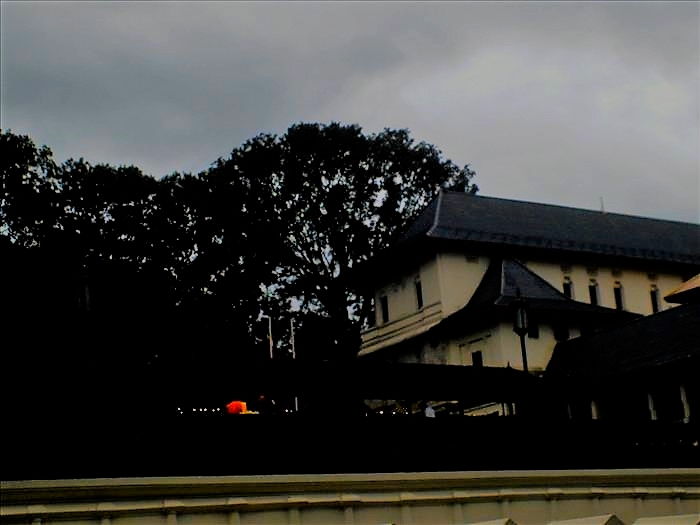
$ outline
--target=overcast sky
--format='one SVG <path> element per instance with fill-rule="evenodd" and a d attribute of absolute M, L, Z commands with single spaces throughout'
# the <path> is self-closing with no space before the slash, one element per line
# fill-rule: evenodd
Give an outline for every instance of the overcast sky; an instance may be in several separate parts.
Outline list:
<path fill-rule="evenodd" d="M 434 144 L 458 165 L 470 164 L 476 171 L 481 194 L 599 210 L 601 196 L 608 211 L 695 222 L 700 221 L 700 2 L 607 2 L 446 2 L 1 2 L 1 72 L 0 127 L 31 136 L 38 144 L 50 145 L 58 161 L 81 156 L 94 163 L 134 164 L 156 177 L 176 171 L 198 172 L 259 132 L 281 133 L 298 121 L 357 123 L 370 133 L 385 128 L 408 128 L 414 138 Z"/>

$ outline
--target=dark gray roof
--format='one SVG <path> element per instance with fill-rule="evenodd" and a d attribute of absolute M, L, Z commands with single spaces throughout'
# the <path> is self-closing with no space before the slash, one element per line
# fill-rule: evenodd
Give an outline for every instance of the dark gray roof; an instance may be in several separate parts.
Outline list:
<path fill-rule="evenodd" d="M 473 195 L 459 192 L 441 191 L 410 227 L 402 238 L 400 243 L 422 238 L 517 246 L 558 250 L 696 265 L 700 263 L 700 225 L 687 223 L 520 201 Z"/>
<path fill-rule="evenodd" d="M 566 341 L 557 345 L 547 370 L 549 376 L 567 380 L 574 379 L 598 379 L 603 377 L 624 374 L 634 374 L 660 366 L 700 360 L 700 304 L 689 304 L 680 306 L 649 316 L 643 317 L 614 329 Z"/>

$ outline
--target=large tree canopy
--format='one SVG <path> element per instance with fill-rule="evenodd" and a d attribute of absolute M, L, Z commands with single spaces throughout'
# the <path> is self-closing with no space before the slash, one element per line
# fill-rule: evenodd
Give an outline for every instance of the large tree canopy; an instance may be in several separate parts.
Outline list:
<path fill-rule="evenodd" d="M 250 206 L 260 209 L 275 222 L 280 238 L 260 238 L 260 243 L 280 243 L 276 255 L 275 281 L 267 283 L 276 316 L 283 315 L 282 308 L 298 310 L 309 328 L 313 317 L 313 339 L 325 348 L 336 347 L 341 354 L 352 355 L 358 349 L 359 319 L 368 307 L 355 293 L 348 279 L 348 271 L 359 262 L 366 260 L 383 247 L 417 215 L 441 187 L 475 192 L 477 188 L 471 182 L 474 172 L 467 166 L 460 168 L 442 156 L 437 148 L 423 142 L 415 143 L 406 130 L 386 130 L 376 134 L 364 134 L 359 126 L 329 124 L 294 124 L 283 136 L 259 135 L 233 151 L 229 158 L 219 160 L 206 175 L 218 187 L 244 185 L 252 191 Z"/>
<path fill-rule="evenodd" d="M 276 320 L 275 333 L 280 357 L 288 350 L 282 343 L 292 317 L 297 327 L 297 354 L 331 359 L 355 354 L 359 340 L 359 320 L 367 308 L 347 277 L 350 270 L 388 244 L 415 217 L 441 187 L 476 192 L 471 168 L 456 166 L 431 145 L 413 140 L 407 130 L 388 130 L 368 135 L 357 125 L 303 123 L 292 126 L 282 135 L 258 134 L 198 175 L 176 173 L 157 180 L 130 166 L 93 165 L 80 159 L 56 165 L 48 148 L 36 148 L 30 138 L 6 132 L 0 133 L 2 189 L 0 204 L 0 232 L 14 249 L 51 251 L 66 260 L 73 273 L 87 282 L 119 263 L 121 275 L 141 276 L 133 282 L 155 283 L 151 293 L 159 295 L 158 308 L 181 328 L 195 319 L 200 330 L 216 335 L 207 339 L 198 336 L 194 351 L 210 350 L 229 356 L 242 355 L 265 343 L 266 325 L 258 320 L 262 311 Z"/>

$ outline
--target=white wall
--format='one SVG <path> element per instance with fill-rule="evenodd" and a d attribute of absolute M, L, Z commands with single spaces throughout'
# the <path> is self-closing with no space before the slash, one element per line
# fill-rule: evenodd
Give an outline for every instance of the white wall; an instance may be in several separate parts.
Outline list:
<path fill-rule="evenodd" d="M 682 284 L 683 280 L 679 274 L 663 273 L 652 274 L 628 267 L 595 266 L 576 264 L 572 264 L 563 270 L 560 262 L 534 261 L 526 261 L 526 266 L 535 273 L 547 281 L 559 291 L 563 291 L 564 276 L 568 275 L 573 283 L 574 299 L 586 303 L 590 303 L 588 287 L 591 279 L 595 279 L 598 284 L 599 298 L 599 305 L 615 309 L 614 291 L 615 281 L 622 283 L 625 310 L 641 314 L 647 315 L 652 313 L 650 294 L 652 285 L 656 285 L 659 291 L 659 304 L 662 311 L 677 305 L 665 301 L 663 297 Z"/>
<path fill-rule="evenodd" d="M 438 254 L 437 258 L 439 270 L 440 288 L 440 295 L 444 317 L 458 310 L 466 305 L 481 281 L 488 267 L 490 260 L 486 257 L 454 252 L 445 252 Z"/>
<path fill-rule="evenodd" d="M 362 333 L 361 355 L 389 346 L 419 333 L 423 330 L 439 321 L 442 317 L 441 289 L 437 256 L 416 267 L 404 269 L 403 273 L 398 272 L 395 279 L 377 289 L 374 296 L 376 308 L 375 315 L 376 323 L 374 327 Z M 380 297 L 387 296 L 389 319 L 387 323 L 383 323 Z M 423 307 L 419 309 L 417 299 L 415 283 L 417 277 L 421 280 L 423 295 Z"/>
<path fill-rule="evenodd" d="M 415 268 L 396 268 L 396 279 L 380 288 L 375 293 L 376 315 L 376 326 L 362 334 L 361 356 L 418 335 L 444 318 L 465 306 L 482 280 L 490 262 L 488 257 L 456 252 L 442 252 Z M 559 291 L 563 291 L 564 276 L 568 276 L 573 284 L 574 300 L 590 303 L 588 285 L 593 278 L 597 283 L 600 306 L 615 308 L 614 289 L 616 281 L 622 284 L 624 310 L 647 315 L 652 313 L 650 294 L 653 285 L 657 287 L 660 310 L 667 309 L 676 305 L 664 301 L 663 297 L 682 283 L 681 275 L 664 272 L 652 274 L 626 266 L 618 268 L 603 265 L 594 267 L 582 264 L 564 264 L 560 261 L 532 260 L 524 264 Z M 512 367 L 521 366 L 519 341 L 510 328 L 496 331 L 484 352 L 484 366 L 503 366 L 510 361 Z M 404 355 L 403 360 L 418 359 L 422 362 L 431 363 L 471 364 L 470 350 L 466 350 L 462 341 L 446 342 L 435 348 L 425 348 L 420 357 Z M 530 340 L 533 358 L 529 361 L 531 369 L 545 368 L 555 344 L 550 326 L 541 326 L 540 340 Z M 387 296 L 389 311 L 389 322 L 382 323 L 380 296 Z M 419 310 L 416 299 L 415 281 L 418 276 L 422 284 L 423 306 Z M 473 339 L 475 334 L 469 334 L 465 339 Z"/>

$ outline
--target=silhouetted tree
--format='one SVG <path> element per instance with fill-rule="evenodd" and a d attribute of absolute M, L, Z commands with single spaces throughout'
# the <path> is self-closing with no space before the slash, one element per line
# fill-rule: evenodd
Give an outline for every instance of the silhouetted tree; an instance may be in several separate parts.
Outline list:
<path fill-rule="evenodd" d="M 82 159 L 56 164 L 48 147 L 37 148 L 29 137 L 0 132 L 2 188 L 0 232 L 16 247 L 42 250 L 62 259 L 63 277 L 74 284 L 75 299 L 82 310 L 101 310 L 121 326 L 148 326 L 134 321 L 151 307 L 151 328 L 172 334 L 163 344 L 195 357 L 203 355 L 233 361 L 250 351 L 258 357 L 267 355 L 258 317 L 262 311 L 283 322 L 275 324 L 275 340 L 280 348 L 277 355 L 284 355 L 283 342 L 289 341 L 289 316 L 294 314 L 299 341 L 310 340 L 324 352 L 305 352 L 308 358 L 353 356 L 359 339 L 359 320 L 368 309 L 348 278 L 349 271 L 391 241 L 416 216 L 441 187 L 476 192 L 469 166 L 457 167 L 432 145 L 414 141 L 406 130 L 388 130 L 366 135 L 358 125 L 295 124 L 280 136 L 264 134 L 254 137 L 198 175 L 174 173 L 157 181 L 133 166 L 92 165 Z M 125 292 L 107 308 L 107 295 Z M 138 282 L 140 286 L 115 285 L 109 282 Z M 150 362 L 152 351 L 143 357 Z"/>
<path fill-rule="evenodd" d="M 10 132 L 0 132 L 0 177 L 2 193 L 0 197 L 0 233 L 22 246 L 36 246 L 47 237 L 63 212 L 55 198 L 57 183 L 53 177 L 56 168 L 51 151 L 48 147 L 37 148 L 29 137 L 14 134 Z"/>
<path fill-rule="evenodd" d="M 233 150 L 229 158 L 220 159 L 205 176 L 218 189 L 228 186 L 242 188 L 248 192 L 246 203 L 248 210 L 261 214 L 260 220 L 276 223 L 272 229 L 282 237 L 258 237 L 258 246 L 267 248 L 275 259 L 274 281 L 265 284 L 275 318 L 289 309 L 300 309 L 301 315 L 300 332 L 304 330 L 304 313 L 312 313 L 317 346 L 336 347 L 336 355 L 353 355 L 359 343 L 359 321 L 369 305 L 356 294 L 348 277 L 349 270 L 358 263 L 368 259 L 389 242 L 418 214 L 441 187 L 474 193 L 478 188 L 470 182 L 475 173 L 467 166 L 460 168 L 444 158 L 438 149 L 424 142 L 416 143 L 406 130 L 385 130 L 376 134 L 364 134 L 358 125 L 326 124 L 298 124 L 290 127 L 283 136 L 259 135 Z M 325 329 L 320 329 L 321 319 L 325 319 Z"/>

